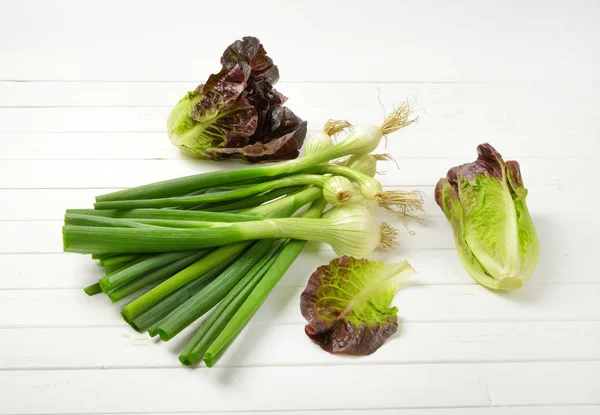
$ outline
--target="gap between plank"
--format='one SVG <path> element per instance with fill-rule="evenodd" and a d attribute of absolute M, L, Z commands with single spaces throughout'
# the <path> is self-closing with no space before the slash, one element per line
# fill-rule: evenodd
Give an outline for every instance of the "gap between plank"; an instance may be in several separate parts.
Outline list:
<path fill-rule="evenodd" d="M 524 323 L 522 324 L 540 323 L 544 324 L 559 323 L 591 323 L 600 322 L 600 319 L 590 319 L 586 318 L 555 320 L 542 320 L 538 319 L 518 320 L 444 320 L 437 319 L 425 320 L 411 320 L 403 317 L 402 324 L 465 324 L 469 323 L 486 324 L 504 323 L 517 324 Z M 49 329 L 85 329 L 112 328 L 110 329 L 131 328 L 123 321 L 122 323 L 90 325 L 56 325 L 52 326 L 36 325 L 6 326 L 0 325 L 0 330 L 26 330 Z M 253 323 L 257 325 L 286 326 L 305 326 L 306 322 L 277 322 L 275 323 L 258 321 Z M 117 306 L 116 302 L 114 305 Z"/>
<path fill-rule="evenodd" d="M 86 287 L 82 286 L 80 287 L 0 287 L 0 292 L 5 291 L 75 291 L 82 290 Z M 427 284 L 407 281 L 403 287 L 443 286 L 456 286 L 473 287 L 478 285 L 478 283 L 474 281 L 470 283 L 454 282 L 441 282 L 425 283 Z M 600 282 L 588 281 L 560 282 L 527 281 L 528 286 L 536 285 L 543 286 L 549 286 L 556 285 L 560 286 L 565 285 L 595 285 L 600 284 Z M 286 288 L 304 288 L 306 285 L 285 285 Z"/>
<path fill-rule="evenodd" d="M 600 362 L 600 359 L 593 358 L 591 359 L 553 359 L 531 360 L 522 359 L 510 360 L 475 360 L 471 361 L 461 360 L 418 361 L 402 362 L 362 363 L 358 361 L 351 363 L 319 363 L 315 364 L 307 363 L 281 364 L 261 364 L 235 365 L 219 364 L 218 369 L 273 368 L 294 368 L 317 367 L 330 367 L 385 366 L 404 366 L 425 365 L 425 366 L 438 364 L 447 365 L 470 365 L 511 364 L 532 363 L 536 364 L 545 363 L 563 363 Z M 145 370 L 149 369 L 156 370 L 170 370 L 174 369 L 179 370 L 210 370 L 215 369 L 202 366 L 190 367 L 175 363 L 171 365 L 118 366 L 104 365 L 95 366 L 51 367 L 34 367 L 30 368 L 24 367 L 0 368 L 0 372 L 25 372 L 32 371 L 36 372 L 45 371 L 86 371 L 109 370 Z"/>
<path fill-rule="evenodd" d="M 325 413 L 346 412 L 360 412 L 369 413 L 373 411 L 378 412 L 400 410 L 404 411 L 413 410 L 435 410 L 439 409 L 443 410 L 464 409 L 484 409 L 492 407 L 487 405 L 475 405 L 471 406 L 416 406 L 360 408 L 356 409 L 340 408 L 314 409 L 288 409 L 284 410 L 276 409 L 252 410 L 236 410 L 222 411 L 216 410 L 204 411 L 200 410 L 186 411 L 175 411 L 129 412 L 125 413 L 121 412 L 86 412 L 85 415 L 130 415 L 134 414 L 157 415 L 182 414 L 247 414 L 251 413 L 255 414 L 310 413 L 314 413 L 318 414 Z M 539 408 L 558 407 L 562 408 L 579 407 L 600 407 L 600 404 L 578 403 L 563 403 L 549 404 L 545 403 L 543 404 L 510 404 L 494 406 L 493 408 Z M 48 413 L 44 412 L 39 414 L 48 415 L 70 415 L 75 413 L 56 412 Z M 20 413 L 8 413 L 5 415 L 20 415 Z"/>
<path fill-rule="evenodd" d="M 328 80 L 286 80 L 278 83 L 278 85 L 293 84 L 390 84 L 412 84 L 421 85 L 425 84 L 438 85 L 555 85 L 558 81 L 536 81 L 532 80 L 526 81 L 463 81 L 415 80 L 389 80 L 385 81 L 381 80 L 354 80 L 350 81 Z M 0 79 L 0 83 L 198 83 L 198 80 L 59 80 L 46 79 L 36 80 Z M 567 84 L 579 83 L 576 81 L 564 80 L 557 83 L 562 84 Z"/>

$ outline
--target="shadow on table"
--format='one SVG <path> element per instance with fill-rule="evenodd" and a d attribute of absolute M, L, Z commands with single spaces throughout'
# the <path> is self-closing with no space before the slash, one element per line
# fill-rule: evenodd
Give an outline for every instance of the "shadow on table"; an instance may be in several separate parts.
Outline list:
<path fill-rule="evenodd" d="M 260 340 L 271 326 L 269 323 L 263 324 L 250 324 L 243 329 L 244 335 L 239 337 L 235 341 L 237 347 L 232 347 L 226 352 L 229 361 L 236 362 L 243 362 L 247 354 L 247 350 L 251 350 L 259 345 Z M 276 316 L 281 313 L 284 308 L 292 301 L 300 301 L 297 297 L 298 289 L 284 290 L 284 295 L 278 295 L 279 302 L 274 310 L 272 319 L 276 321 Z M 239 375 L 238 371 L 239 367 L 228 367 L 228 370 L 221 371 L 216 378 L 220 383 L 227 384 L 234 382 Z M 273 345 L 275 348 L 277 345 Z"/>

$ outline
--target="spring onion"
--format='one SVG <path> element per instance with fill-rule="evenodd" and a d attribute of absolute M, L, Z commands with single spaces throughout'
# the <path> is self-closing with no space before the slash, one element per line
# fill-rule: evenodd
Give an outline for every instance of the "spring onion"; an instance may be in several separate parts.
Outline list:
<path fill-rule="evenodd" d="M 88 295 L 91 296 L 102 293 L 102 290 L 99 283 L 94 283 L 84 288 L 84 292 Z"/>
<path fill-rule="evenodd" d="M 65 252 L 98 253 L 119 251 L 125 253 L 131 252 L 144 253 L 180 251 L 213 247 L 250 240 L 274 238 L 286 238 L 325 242 L 332 246 L 338 255 L 350 255 L 361 256 L 368 255 L 380 244 L 385 245 L 391 242 L 384 240 L 378 226 L 367 209 L 361 206 L 353 205 L 340 209 L 327 218 L 316 219 L 308 218 L 277 218 L 260 221 L 227 223 L 215 223 L 207 227 L 191 229 L 155 228 L 149 229 L 105 227 L 93 227 L 66 225 L 63 229 Z"/>
<path fill-rule="evenodd" d="M 204 355 L 204 362 L 210 367 L 214 365 L 218 359 L 229 346 L 264 302 L 272 290 L 298 256 L 305 246 L 307 242 L 300 240 L 292 240 L 286 244 L 272 265 L 238 310 L 223 329 L 219 335 L 209 347 Z M 319 199 L 310 206 L 303 218 L 308 220 L 320 217 L 326 205 L 325 199 Z"/>
<path fill-rule="evenodd" d="M 128 304 L 122 311 L 123 317 L 128 320 L 133 318 L 167 296 L 171 293 L 195 279 L 204 279 L 208 272 L 217 268 L 226 265 L 237 258 L 245 249 L 249 244 L 249 242 L 241 242 L 236 244 L 228 245 L 216 249 L 194 263 Z"/>
<path fill-rule="evenodd" d="M 257 263 L 238 283 L 215 308 L 205 320 L 185 347 L 180 356 L 179 359 L 183 364 L 190 365 L 194 364 L 203 359 L 204 354 L 210 345 L 217 337 L 221 331 L 228 323 L 238 309 L 265 274 L 271 267 L 277 258 L 285 243 L 275 245 L 270 252 Z"/>
<path fill-rule="evenodd" d="M 207 249 L 196 251 L 196 253 L 149 272 L 140 277 L 133 280 L 126 284 L 120 286 L 107 294 L 112 302 L 117 302 L 137 292 L 142 289 L 160 282 L 174 275 L 199 260 L 208 253 L 211 249 Z"/>
<path fill-rule="evenodd" d="M 321 132 L 318 133 L 306 140 L 304 147 L 304 154 L 307 156 L 311 156 L 319 153 L 326 149 L 331 148 L 334 144 L 333 137 L 345 130 L 351 127 L 351 125 L 348 121 L 342 120 L 328 120 L 324 126 Z"/>
<path fill-rule="evenodd" d="M 351 181 L 343 176 L 331 176 L 325 183 L 323 190 L 323 195 L 326 201 L 334 206 L 342 206 L 352 201 L 352 200 L 357 193 Z"/>
<path fill-rule="evenodd" d="M 273 240 L 266 239 L 257 242 L 246 251 L 238 260 L 233 263 L 211 282 L 205 287 L 184 303 L 173 311 L 148 331 L 152 334 L 157 333 L 163 341 L 170 340 L 191 323 L 203 315 L 226 296 L 226 295 L 246 273 L 264 257 L 265 263 L 269 258 L 267 253 L 274 243 Z"/>
<path fill-rule="evenodd" d="M 137 278 L 146 272 L 181 259 L 182 259 L 195 253 L 194 252 L 186 251 L 180 252 L 171 252 L 163 253 L 143 259 L 135 264 L 115 273 L 106 276 L 99 281 L 103 291 L 107 293 Z"/>
<path fill-rule="evenodd" d="M 130 200 L 99 202 L 94 205 L 96 209 L 124 209 L 147 208 L 178 207 L 192 207 L 204 203 L 224 202 L 244 198 L 284 187 L 310 185 L 323 186 L 326 178 L 320 175 L 297 174 L 297 175 L 278 179 L 234 190 L 224 192 L 208 193 L 192 196 L 187 196 L 164 198 L 157 198 L 145 200 Z"/>
<path fill-rule="evenodd" d="M 202 278 L 198 278 L 179 288 L 165 297 L 158 300 L 148 308 L 139 314 L 132 318 L 128 318 L 123 315 L 124 320 L 135 330 L 139 332 L 147 331 L 152 326 L 162 319 L 194 295 L 214 279 L 222 271 L 222 267 L 217 267 L 204 274 Z"/>

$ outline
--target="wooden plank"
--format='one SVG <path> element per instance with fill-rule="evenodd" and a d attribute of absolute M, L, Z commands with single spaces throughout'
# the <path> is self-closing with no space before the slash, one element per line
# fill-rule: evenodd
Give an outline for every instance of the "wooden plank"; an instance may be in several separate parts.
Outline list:
<path fill-rule="evenodd" d="M 203 42 L 201 51 L 195 48 L 199 35 L 197 26 L 180 24 L 180 19 L 164 19 L 173 12 L 173 4 L 107 1 L 106 7 L 96 6 L 87 7 L 75 1 L 62 1 L 52 4 L 14 0 L 5 2 L 0 25 L 12 41 L 3 43 L 4 57 L 0 79 L 19 80 L 195 80 L 209 68 L 217 72 L 221 53 L 229 43 L 243 34 L 252 33 L 262 40 L 280 68 L 283 78 L 292 81 L 346 81 L 369 80 L 392 81 L 423 80 L 452 81 L 469 80 L 484 81 L 592 79 L 598 69 L 597 32 L 595 28 L 597 9 L 595 1 L 583 1 L 574 10 L 561 3 L 552 3 L 540 10 L 534 1 L 524 2 L 517 17 L 511 4 L 499 3 L 483 8 L 474 0 L 462 0 L 452 5 L 437 1 L 427 1 L 396 8 L 383 1 L 373 1 L 368 9 L 359 1 L 348 2 L 344 8 L 311 0 L 290 19 L 288 10 L 275 1 L 269 0 L 260 9 L 240 0 L 231 1 L 229 8 L 238 11 L 227 18 L 235 33 L 218 41 Z M 192 1 L 177 1 L 175 9 L 189 16 L 214 16 L 222 10 L 219 4 L 201 5 Z M 218 19 L 204 18 L 202 33 L 222 33 L 222 22 Z M 271 24 L 258 27 L 253 23 L 266 17 Z M 552 38 L 540 36 L 550 28 L 554 31 Z M 378 22 L 374 29 L 367 22 Z M 44 47 L 40 47 L 42 33 Z"/>
<path fill-rule="evenodd" d="M 303 324 L 283 325 L 252 323 L 219 362 L 218 367 L 357 365 L 427 363 L 543 361 L 582 360 L 600 360 L 600 322 L 578 322 L 442 323 L 407 322 L 401 324 L 399 331 L 375 354 L 364 357 L 337 356 L 324 352 L 305 335 Z M 102 328 L 26 328 L 2 329 L 3 342 L 0 346 L 0 370 L 69 368 L 73 369 L 155 367 L 180 367 L 177 357 L 190 335 L 179 336 L 168 343 L 161 343 L 144 335 L 136 334 L 126 327 Z"/>
<path fill-rule="evenodd" d="M 561 107 L 552 107 L 544 111 L 528 112 L 524 109 L 507 109 L 502 106 L 481 106 L 474 104 L 467 106 L 454 106 L 432 103 L 427 106 L 419 102 L 417 108 L 420 122 L 393 136 L 397 141 L 401 135 L 409 138 L 412 132 L 442 133 L 457 132 L 481 134 L 482 140 L 487 140 L 488 134 L 518 135 L 522 136 L 549 134 L 556 136 L 556 132 L 576 133 L 588 138 L 598 126 L 598 114 L 594 105 L 583 106 L 576 111 L 565 114 Z M 155 133 L 166 132 L 166 119 L 172 107 L 96 107 L 0 108 L 0 132 L 5 133 Z M 308 121 L 311 132 L 320 129 L 328 119 L 349 119 L 353 124 L 370 123 L 381 123 L 383 119 L 382 109 L 374 99 L 373 104 L 366 107 L 356 107 L 340 106 L 332 107 L 310 106 L 291 106 L 296 114 Z M 389 101 L 389 107 L 402 101 L 407 97 L 401 96 Z M 550 117 L 554 122 L 548 123 Z"/>
<path fill-rule="evenodd" d="M 364 415 L 368 410 L 368 414 L 379 415 L 403 415 L 407 414 L 426 415 L 562 415 L 565 413 L 572 415 L 597 415 L 598 411 L 598 406 L 594 405 L 576 406 L 570 406 L 563 405 L 559 406 L 537 406 L 505 407 L 475 407 L 441 408 L 379 409 L 333 410 L 319 410 L 319 414 L 334 415 Z M 242 412 L 188 412 L 189 415 L 240 415 Z M 293 410 L 294 415 L 313 415 L 315 411 L 297 411 Z M 253 411 L 247 414 L 256 415 L 269 415 L 273 412 Z M 182 413 L 171 412 L 169 413 L 160 413 L 160 415 L 175 415 Z M 146 413 L 149 415 L 159 415 L 158 413 Z M 111 415 L 121 415 L 113 413 Z"/>
<path fill-rule="evenodd" d="M 377 407 L 413 407 L 486 405 L 487 401 L 484 385 L 480 383 L 474 366 L 468 365 L 413 365 L 405 367 L 385 366 L 341 367 L 336 369 L 336 386 L 331 386 L 331 370 L 326 367 L 216 369 L 199 372 L 184 369 L 132 370 L 20 371 L 0 372 L 0 386 L 11 399 L 3 405 L 3 413 L 23 413 L 92 412 L 109 412 L 115 410 L 115 402 L 119 402 L 119 410 L 127 412 L 162 411 L 247 411 L 261 410 L 280 411 L 289 409 L 304 410 L 355 408 L 369 408 L 374 406 L 372 394 L 364 394 L 365 389 L 377 389 Z M 145 393 L 132 393 L 132 385 Z M 182 396 L 195 396 L 195 399 L 181 399 Z M 149 399 L 148 396 L 160 396 L 160 399 Z M 36 396 L 35 402 L 26 396 Z M 400 391 L 397 385 L 403 385 Z"/>
<path fill-rule="evenodd" d="M 600 373 L 600 362 L 566 362 L 564 363 L 519 363 L 484 365 L 479 366 L 481 375 L 488 388 L 490 399 L 494 405 L 551 404 L 555 405 L 577 403 L 585 404 L 589 403 L 600 404 L 600 384 L 598 380 Z M 529 388 L 525 385 L 539 385 Z"/>
<path fill-rule="evenodd" d="M 547 220 L 542 216 L 535 216 L 536 227 L 541 243 L 541 254 L 536 273 L 531 280 L 543 283 L 548 282 L 595 282 L 593 274 L 588 271 L 593 265 L 593 257 L 587 254 L 589 244 L 586 230 L 577 218 L 563 219 L 559 222 Z M 379 250 L 374 258 L 389 260 L 406 257 L 411 261 L 411 252 L 421 250 L 430 253 L 431 263 L 425 262 L 425 269 L 420 269 L 424 262 L 416 262 L 415 267 L 426 275 L 433 275 L 432 280 L 436 282 L 444 281 L 447 275 L 460 276 L 465 283 L 471 283 L 455 255 L 453 235 L 449 224 L 444 217 L 431 217 L 426 222 L 427 227 L 413 223 L 408 226 L 415 234 L 410 234 L 405 230 L 403 220 L 389 215 L 377 215 L 378 220 L 385 221 L 399 230 L 397 238 L 399 249 L 391 251 Z M 61 232 L 62 222 L 54 221 L 34 221 L 22 222 L 0 221 L 0 232 L 4 237 L 0 239 L 0 252 L 11 254 L 59 253 L 63 249 Z M 310 260 L 308 270 L 312 270 L 333 256 L 331 248 L 325 243 L 309 243 L 306 252 L 323 252 L 325 257 L 317 257 Z M 23 260 L 17 255 L 0 255 L 0 261 L 9 261 L 16 266 Z M 589 217 L 588 223 L 591 228 L 598 226 L 598 220 Z M 2 279 L 13 279 L 12 273 L 6 270 Z M 438 255 L 434 250 L 449 250 L 451 254 Z M 34 268 L 30 271 L 26 271 L 26 275 L 38 274 L 39 268 Z M 457 282 L 459 277 L 448 277 L 448 282 Z M 444 264 L 446 271 L 440 273 L 439 264 Z M 59 268 L 52 273 L 63 273 Z M 38 258 L 44 262 L 45 254 Z M 81 262 L 72 262 L 78 267 Z M 57 267 L 62 267 L 62 262 L 58 262 Z M 557 235 L 569 235 L 564 237 L 557 237 Z M 43 288 L 50 286 L 42 283 Z M 86 277 L 80 281 L 89 281 Z M 73 281 L 71 276 L 66 279 Z M 299 263 L 302 267 L 306 263 Z M 45 275 L 44 271 L 38 275 Z"/>
<path fill-rule="evenodd" d="M 29 289 L 82 288 L 94 282 L 103 275 L 102 270 L 89 256 L 57 253 L 55 254 L 0 254 L 0 289 Z M 369 255 L 370 259 L 391 262 L 406 258 L 419 273 L 408 285 L 437 284 L 443 285 L 458 284 L 464 285 L 477 284 L 466 272 L 454 249 L 447 250 L 428 250 L 376 251 Z M 549 261 L 553 256 L 552 252 L 544 254 L 536 272 L 526 284 L 551 284 L 555 283 L 570 284 L 598 283 L 596 274 L 588 271 L 595 266 L 595 258 L 580 252 L 565 256 L 559 256 L 559 260 Z M 278 286 L 304 287 L 308 277 L 318 266 L 328 263 L 335 255 L 331 250 L 312 250 L 306 249 L 294 263 Z"/>
<path fill-rule="evenodd" d="M 420 131 L 417 126 L 398 139 L 390 139 L 387 144 L 378 151 L 392 154 L 399 159 L 418 157 L 452 157 L 461 158 L 465 161 L 474 158 L 476 146 L 484 141 L 490 142 L 509 159 L 518 159 L 529 156 L 542 157 L 569 157 L 590 158 L 598 149 L 598 141 L 593 132 L 538 132 L 524 133 L 517 131 L 511 132 L 469 131 L 461 130 L 441 132 L 432 132 Z M 0 160 L 95 160 L 112 159 L 133 160 L 158 159 L 189 160 L 172 145 L 165 131 L 141 133 L 98 132 L 40 133 L 0 133 Z M 319 127 L 315 122 L 306 136 L 311 137 Z M 382 169 L 393 170 L 394 164 L 387 165 L 383 164 Z M 440 141 L 441 134 L 445 139 Z M 550 141 L 554 144 L 546 145 Z"/>
<path fill-rule="evenodd" d="M 92 208 L 97 195 L 118 190 L 114 189 L 6 189 L 0 190 L 0 221 L 63 220 L 66 209 L 81 208 Z M 553 205 L 555 209 L 560 209 L 560 207 L 575 204 L 579 207 L 578 199 L 587 201 L 593 196 L 586 192 L 577 192 L 573 199 L 567 200 L 563 198 L 556 200 L 556 194 L 567 195 L 567 190 L 557 194 L 556 186 L 538 187 L 535 192 L 538 199 L 542 201 L 556 201 L 556 204 L 541 204 L 540 209 L 549 211 Z M 442 216 L 444 214 L 435 203 L 433 196 L 434 187 L 387 187 L 386 190 L 401 190 L 405 191 L 418 190 L 423 193 L 424 207 L 428 217 Z"/>
<path fill-rule="evenodd" d="M 571 99 L 570 111 L 584 110 L 591 105 L 599 105 L 598 97 L 591 88 L 579 88 L 571 83 L 542 82 L 524 83 L 469 83 L 411 82 L 383 83 L 374 81 L 364 82 L 287 82 L 283 78 L 275 87 L 288 97 L 288 103 L 292 108 L 301 107 L 358 107 L 363 108 L 378 107 L 378 94 L 386 105 L 390 105 L 404 98 L 414 99 L 417 107 L 427 109 L 419 113 L 424 116 L 432 109 L 443 109 L 462 112 L 467 109 L 485 112 L 496 111 L 497 115 L 523 110 L 534 105 L 539 110 L 546 109 L 557 111 L 556 98 Z M 207 66 L 205 75 L 198 74 L 197 82 L 22 82 L 0 81 L 0 107 L 172 107 L 188 90 L 192 90 L 207 77 L 213 68 Z"/>
<path fill-rule="evenodd" d="M 331 369 L 327 367 L 226 368 L 197 371 L 182 369 L 152 369 L 37 371 L 7 371 L 0 373 L 0 384 L 11 400 L 5 401 L 3 413 L 40 413 L 40 407 L 45 413 L 70 412 L 109 412 L 113 410 L 115 401 L 119 401 L 119 410 L 127 412 L 156 411 L 262 411 L 345 409 L 368 409 L 374 406 L 372 394 L 364 394 L 365 390 L 377 390 L 377 408 L 419 408 L 469 406 L 484 406 L 493 401 L 500 405 L 520 404 L 523 396 L 532 395 L 534 404 L 591 405 L 599 403 L 600 362 L 565 362 L 561 363 L 459 364 L 424 365 L 344 366 L 335 369 L 335 388 L 331 383 Z M 138 390 L 146 393 L 131 393 L 131 384 Z M 545 387 L 528 391 L 532 384 Z M 182 396 L 196 396 L 198 399 L 181 399 Z M 26 398 L 36 396 L 35 402 Z M 154 395 L 161 399 L 147 399 Z"/>
<path fill-rule="evenodd" d="M 0 240 L 0 252 L 11 253 L 57 253 L 63 250 L 61 230 L 63 225 L 62 221 L 0 221 L 0 231 L 5 237 Z M 414 234 L 410 233 L 404 229 L 404 220 L 397 216 L 378 212 L 375 218 L 380 222 L 386 222 L 399 231 L 396 239 L 401 249 L 423 250 L 451 249 L 455 246 L 451 228 L 445 217 L 438 216 L 428 218 L 425 226 L 411 223 L 409 228 Z M 548 250 L 549 254 L 562 256 L 569 255 L 574 255 L 585 251 L 588 241 L 575 238 L 563 241 L 558 241 L 545 237 L 555 233 L 565 235 L 569 226 L 576 226 L 580 223 L 576 219 L 565 220 L 559 225 L 543 220 L 536 221 L 537 231 L 542 241 L 542 247 Z M 325 244 L 311 243 L 308 250 L 332 250 Z M 552 264 L 559 262 L 561 258 L 550 259 L 546 253 L 542 258 Z M 598 219 L 590 219 L 590 227 L 598 224 Z M 570 234 L 584 235 L 578 232 Z M 30 237 L 36 235 L 35 239 Z"/>
<path fill-rule="evenodd" d="M 76 288 L 81 289 L 95 282 L 104 275 L 102 268 L 88 256 L 58 253 L 60 254 L 0 254 L 0 289 L 41 289 L 64 288 Z"/>
<path fill-rule="evenodd" d="M 11 253 L 57 253 L 63 251 L 62 232 L 63 221 L 5 221 L 0 223 L 0 231 L 5 237 L 0 240 L 0 252 Z M 415 234 L 411 235 L 404 228 L 404 220 L 390 215 L 381 215 L 380 221 L 384 220 L 393 227 L 400 230 L 396 239 L 399 245 L 412 249 L 451 249 L 454 245 L 451 233 L 445 231 L 449 226 L 445 218 L 439 217 L 428 218 L 427 226 L 411 225 L 411 229 L 415 229 Z M 311 243 L 307 250 L 321 250 L 332 251 L 328 244 Z M 31 235 L 37 235 L 33 239 Z"/>
<path fill-rule="evenodd" d="M 121 159 L 125 160 L 162 159 L 179 159 L 186 158 L 171 143 L 165 131 L 158 132 L 138 133 L 116 133 L 112 132 L 80 133 L 0 133 L 0 158 L 4 160 L 42 160 Z"/>
<path fill-rule="evenodd" d="M 97 195 L 119 190 L 117 187 L 112 189 L 0 189 L 0 221 L 8 220 L 15 221 L 40 220 L 62 220 L 66 209 L 73 208 L 91 208 Z M 563 187 L 559 181 L 551 185 L 530 187 L 527 202 L 529 210 L 533 215 L 548 217 L 561 214 L 568 211 L 573 215 L 578 214 L 587 215 L 589 211 L 589 206 L 594 203 L 594 193 L 584 190 L 583 186 Z M 421 218 L 443 216 L 442 212 L 434 199 L 434 186 L 418 186 L 414 187 L 388 186 L 384 190 L 401 190 L 405 191 L 416 190 L 422 192 L 425 215 Z M 387 174 L 396 174 L 396 168 L 390 166 L 391 170 Z M 43 200 L 43 207 L 39 204 Z"/>
<path fill-rule="evenodd" d="M 526 285 L 519 290 L 509 293 L 492 292 L 478 285 L 418 285 L 416 278 L 413 284 L 399 291 L 393 302 L 398 306 L 400 319 L 411 321 L 545 321 L 599 320 L 600 314 L 592 293 L 600 293 L 600 284 Z M 303 288 L 280 287 L 272 293 L 269 299 L 258 312 L 265 316 L 271 316 L 279 321 L 292 322 L 304 322 L 298 310 L 298 302 Z"/>
<path fill-rule="evenodd" d="M 533 284 L 511 293 L 495 293 L 477 285 L 420 285 L 414 284 L 399 291 L 394 301 L 400 310 L 399 315 L 402 321 L 433 322 L 540 321 L 600 321 L 600 310 L 595 306 L 600 292 L 600 284 Z M 119 305 L 111 306 L 109 300 L 103 296 L 88 297 L 80 290 L 4 290 L 0 291 L 0 327 L 65 327 L 124 326 L 119 313 Z M 275 289 L 256 315 L 256 322 L 267 321 L 275 323 L 305 323 L 299 311 L 299 298 L 303 288 L 282 286 Z"/>
<path fill-rule="evenodd" d="M 94 201 L 96 195 L 120 189 L 5 189 L 0 191 L 0 220 L 4 221 L 8 220 L 12 221 L 45 220 L 63 220 L 66 209 L 85 208 L 92 208 Z"/>
<path fill-rule="evenodd" d="M 389 106 L 406 96 L 418 97 L 415 105 L 422 122 L 390 141 L 387 151 L 400 157 L 445 156 L 466 157 L 482 140 L 492 142 L 509 156 L 584 156 L 593 154 L 599 147 L 594 135 L 598 125 L 598 98 L 587 88 L 551 84 L 507 85 L 477 84 L 381 84 Z M 155 88 L 158 101 L 165 93 L 166 85 L 181 89 L 182 84 L 148 83 L 24 83 L 0 82 L 0 91 L 7 90 L 6 97 L 33 103 L 34 96 L 57 97 L 55 102 L 82 105 L 75 97 L 86 97 L 86 88 L 102 90 L 101 94 L 91 94 L 93 108 L 41 108 L 35 105 L 29 108 L 0 108 L 0 159 L 113 159 L 182 158 L 171 145 L 165 134 L 165 118 L 174 100 L 163 101 L 162 107 L 143 107 Z M 327 118 L 347 118 L 356 123 L 381 120 L 381 110 L 376 99 L 376 84 L 288 84 L 297 99 L 289 101 L 295 111 L 309 121 L 309 135 L 320 128 Z M 577 105 L 566 114 L 553 100 L 559 95 Z M 129 97 L 139 97 L 143 102 L 130 102 L 141 107 L 106 107 L 107 102 L 123 105 Z M 140 95 L 142 86 L 150 90 Z M 106 100 L 114 95 L 116 101 Z M 446 138 L 440 141 L 440 133 Z"/>
<path fill-rule="evenodd" d="M 189 175 L 218 170 L 246 167 L 249 165 L 235 161 L 227 162 L 205 161 L 200 163 L 195 160 L 183 160 L 8 160 L 0 161 L 0 189 L 55 188 L 102 188 L 109 189 L 134 186 Z M 593 159 L 558 158 L 520 158 L 521 168 L 525 183 L 529 187 L 540 185 L 554 185 L 558 187 L 585 187 L 592 178 L 595 166 Z M 459 158 L 417 158 L 397 159 L 401 170 L 378 177 L 383 186 L 434 186 L 440 177 L 444 177 L 449 168 L 473 160 L 477 157 L 473 154 Z"/>

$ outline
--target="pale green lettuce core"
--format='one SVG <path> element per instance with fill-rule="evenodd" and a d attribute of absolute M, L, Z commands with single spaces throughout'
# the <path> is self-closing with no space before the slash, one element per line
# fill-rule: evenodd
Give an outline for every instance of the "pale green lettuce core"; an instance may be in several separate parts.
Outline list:
<path fill-rule="evenodd" d="M 446 179 L 440 179 L 436 187 L 436 200 L 452 225 L 457 249 L 461 260 L 469 273 L 477 282 L 492 289 L 509 290 L 520 288 L 533 273 L 539 257 L 539 243 L 535 229 L 526 205 L 527 190 L 523 186 L 518 163 L 513 161 L 504 162 L 501 156 L 490 146 L 485 144 L 478 147 L 479 157 L 476 162 L 460 166 L 450 170 Z"/>
<path fill-rule="evenodd" d="M 209 148 L 215 147 L 213 140 L 214 137 L 209 134 L 208 127 L 213 129 L 216 127 L 211 120 L 204 120 L 204 122 L 200 122 L 191 117 L 192 110 L 201 100 L 203 95 L 196 91 L 190 91 L 178 102 L 170 113 L 167 120 L 167 128 L 168 134 L 173 144 L 179 148 L 183 153 L 189 156 L 199 158 L 205 158 L 204 152 Z M 224 138 L 219 141 L 224 142 Z"/>

